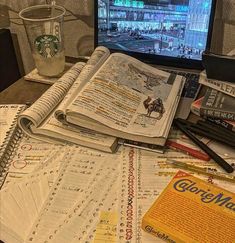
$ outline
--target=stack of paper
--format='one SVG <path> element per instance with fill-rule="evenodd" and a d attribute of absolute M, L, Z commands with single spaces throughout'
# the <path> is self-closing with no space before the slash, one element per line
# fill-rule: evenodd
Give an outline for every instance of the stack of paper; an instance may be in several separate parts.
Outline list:
<path fill-rule="evenodd" d="M 113 155 L 102 153 L 76 146 L 67 146 L 66 152 L 60 154 L 64 155 L 55 157 L 55 161 L 51 160 L 38 166 L 36 171 L 29 174 L 16 182 L 12 181 L 8 182 L 1 191 L 1 231 L 0 238 L 6 242 L 22 242 L 26 241 L 35 242 L 44 242 L 48 237 L 48 240 L 55 238 L 57 242 L 71 242 L 76 237 L 86 238 L 89 234 L 94 235 L 95 228 L 100 219 L 99 214 L 100 210 L 109 211 L 115 208 L 116 194 L 116 184 L 119 173 L 119 155 Z M 53 177 L 55 180 L 52 185 L 49 193 L 49 187 L 51 180 L 51 175 L 58 171 L 58 176 Z M 85 230 L 86 234 L 82 234 Z"/>
<path fill-rule="evenodd" d="M 167 158 L 189 163 L 215 170 L 220 170 L 211 162 L 201 161 L 184 154 L 169 150 L 163 155 L 126 147 L 122 147 L 120 153 L 114 154 L 105 153 L 77 146 L 67 146 L 65 150 L 61 151 L 54 159 L 50 159 L 36 167 L 33 171 L 17 181 L 11 181 L 1 191 L 1 231 L 0 236 L 6 243 L 29 242 L 65 243 L 70 242 L 93 242 L 97 243 L 110 242 L 163 242 L 140 229 L 143 216 L 155 200 L 162 192 L 178 170 L 166 162 Z M 235 193 L 235 184 L 210 177 L 200 176 L 204 180 L 227 189 Z M 229 158 L 228 163 L 232 162 L 235 158 Z M 50 174 L 54 175 L 52 180 Z"/>

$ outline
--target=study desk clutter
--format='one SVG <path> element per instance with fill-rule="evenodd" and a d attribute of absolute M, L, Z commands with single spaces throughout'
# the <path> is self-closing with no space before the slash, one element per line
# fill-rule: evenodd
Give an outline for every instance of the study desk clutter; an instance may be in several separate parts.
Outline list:
<path fill-rule="evenodd" d="M 141 229 L 141 222 L 145 213 L 168 184 L 173 176 L 177 173 L 178 169 L 168 165 L 165 158 L 174 159 L 194 165 L 209 167 L 212 171 L 218 168 L 213 162 L 200 160 L 170 149 L 166 151 L 164 155 L 126 147 L 114 154 L 105 154 L 77 146 L 50 146 L 43 142 L 39 143 L 31 139 L 23 137 L 13 159 L 15 162 L 19 158 L 28 160 L 38 161 L 37 169 L 41 167 L 42 171 L 35 170 L 28 173 L 28 179 L 32 182 L 30 186 L 25 180 L 14 184 L 22 189 L 27 187 L 29 191 L 34 189 L 41 178 L 45 184 L 45 175 L 55 173 L 56 163 L 63 162 L 63 172 L 59 173 L 55 183 L 51 177 L 48 181 L 50 188 L 44 188 L 44 191 L 50 191 L 45 201 L 45 206 L 41 205 L 42 201 L 36 203 L 37 208 L 42 206 L 44 211 L 50 213 L 50 218 L 43 214 L 37 215 L 32 219 L 34 223 L 30 231 L 26 233 L 28 242 L 45 242 L 80 242 L 109 242 L 113 241 L 120 242 L 124 239 L 131 243 L 135 243 L 138 239 L 143 242 L 151 242 L 156 239 Z M 51 85 L 27 81 L 22 78 L 0 93 L 0 104 L 33 104 Z M 194 174 L 211 183 L 217 185 L 231 192 L 235 193 L 235 184 L 205 175 Z M 62 211 L 68 215 L 65 219 L 67 223 L 58 228 L 58 222 L 62 222 L 64 215 L 58 213 Z M 84 190 L 83 197 L 87 200 L 80 200 L 76 190 Z M 21 151 L 31 143 L 32 152 L 24 150 L 25 158 Z M 127 211 L 127 206 L 132 208 L 132 218 Z M 190 121 L 196 120 L 197 116 L 190 114 Z M 22 233 L 27 220 L 22 220 Z M 66 198 L 66 204 L 62 205 L 61 198 Z M 188 215 L 182 215 L 182 222 L 187 219 Z M 205 214 L 204 223 L 211 216 Z M 39 152 L 36 157 L 33 150 Z M 73 201 L 67 201 L 68 195 Z M 122 180 L 118 180 L 118 175 L 122 177 Z M 119 217 L 121 212 L 124 217 Z M 229 158 L 230 162 L 235 158 Z M 38 187 L 42 187 L 42 181 Z M 211 230 L 211 234 L 216 232 Z M 77 232 L 75 236 L 72 232 Z M 118 198 L 115 192 L 118 192 Z M 99 215 L 96 214 L 99 209 Z"/>

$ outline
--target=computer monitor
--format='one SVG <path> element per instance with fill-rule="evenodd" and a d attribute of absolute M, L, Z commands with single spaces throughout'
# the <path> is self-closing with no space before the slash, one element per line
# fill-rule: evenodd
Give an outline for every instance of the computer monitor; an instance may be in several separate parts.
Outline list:
<path fill-rule="evenodd" d="M 202 69 L 202 52 L 210 47 L 212 32 L 212 28 L 216 2 L 215 0 L 95 0 L 95 46 L 101 45 L 107 47 L 112 51 L 123 52 L 136 57 L 144 61 L 162 65 L 182 67 L 187 68 Z"/>

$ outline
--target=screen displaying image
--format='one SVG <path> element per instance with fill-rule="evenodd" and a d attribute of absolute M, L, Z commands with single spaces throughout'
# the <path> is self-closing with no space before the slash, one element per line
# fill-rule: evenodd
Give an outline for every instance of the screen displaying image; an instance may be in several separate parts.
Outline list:
<path fill-rule="evenodd" d="M 98 0 L 98 44 L 105 46 L 111 49 L 118 50 L 174 57 L 201 60 L 201 56 L 206 47 L 207 42 L 209 25 L 212 6 L 212 0 Z"/>

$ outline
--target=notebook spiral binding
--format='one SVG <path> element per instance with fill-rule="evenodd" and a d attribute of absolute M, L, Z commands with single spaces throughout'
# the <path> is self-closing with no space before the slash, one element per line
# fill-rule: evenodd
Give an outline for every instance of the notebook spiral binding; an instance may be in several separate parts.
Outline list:
<path fill-rule="evenodd" d="M 17 122 L 17 118 L 20 113 L 26 108 L 24 107 L 22 107 L 18 112 L 13 121 L 8 132 L 7 133 L 2 145 L 0 145 L 0 190 L 5 180 L 10 164 L 11 160 L 13 157 L 15 153 L 17 147 L 19 143 L 19 141 L 22 136 L 22 130 L 18 127 Z"/>

